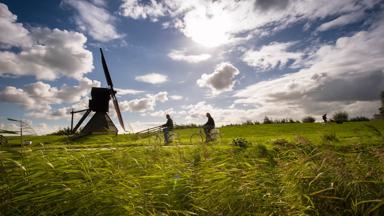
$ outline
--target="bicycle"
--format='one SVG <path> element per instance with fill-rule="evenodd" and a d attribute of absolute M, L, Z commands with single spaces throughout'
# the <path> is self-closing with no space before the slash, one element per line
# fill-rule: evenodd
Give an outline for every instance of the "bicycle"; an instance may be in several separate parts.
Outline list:
<path fill-rule="evenodd" d="M 204 142 L 205 134 L 205 133 L 203 128 L 200 128 L 198 132 L 193 133 L 190 137 L 190 142 L 192 145 L 195 144 L 201 144 Z M 210 134 L 211 140 L 207 141 L 206 139 L 206 143 L 212 142 L 217 143 L 221 143 L 221 135 L 219 129 L 215 128 L 210 130 Z"/>
<path fill-rule="evenodd" d="M 151 136 L 149 140 L 150 144 L 158 145 L 159 146 L 162 144 L 167 145 L 174 143 L 174 144 L 179 145 L 180 143 L 180 137 L 178 133 L 174 131 L 169 131 L 168 136 L 168 141 L 170 141 L 166 144 L 164 142 L 164 135 L 163 131 L 159 131 L 152 136 Z"/>

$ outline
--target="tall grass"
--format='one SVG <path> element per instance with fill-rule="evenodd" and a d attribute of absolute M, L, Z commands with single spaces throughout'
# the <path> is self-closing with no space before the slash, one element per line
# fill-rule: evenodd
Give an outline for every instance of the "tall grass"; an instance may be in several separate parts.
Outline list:
<path fill-rule="evenodd" d="M 376 125 L 375 130 L 367 128 L 370 138 L 366 138 L 365 134 L 354 133 L 357 137 L 349 137 L 350 132 L 336 128 L 326 129 L 314 135 L 304 132 L 291 137 L 281 133 L 281 126 L 276 133 L 282 135 L 255 138 L 243 131 L 252 131 L 274 133 L 272 128 L 256 125 L 242 130 L 237 134 L 249 140 L 245 149 L 225 142 L 220 145 L 186 145 L 165 147 L 151 146 L 142 141 L 127 137 L 96 137 L 70 144 L 62 144 L 50 138 L 32 147 L 2 147 L 0 151 L 0 215 L 384 215 L 384 171 L 382 167 L 384 160 L 384 150 L 379 132 L 383 129 Z M 335 131 L 336 141 L 323 142 L 323 135 Z M 228 131 L 221 129 L 227 141 L 235 138 L 228 135 L 234 130 Z M 187 137 L 182 131 L 181 136 Z M 347 129 L 349 124 L 343 124 Z"/>

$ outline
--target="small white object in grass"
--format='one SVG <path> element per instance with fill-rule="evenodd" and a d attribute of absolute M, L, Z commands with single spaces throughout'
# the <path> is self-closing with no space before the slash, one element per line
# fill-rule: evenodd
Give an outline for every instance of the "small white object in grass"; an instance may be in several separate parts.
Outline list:
<path fill-rule="evenodd" d="M 24 141 L 24 145 L 31 145 L 32 143 L 32 141 Z"/>

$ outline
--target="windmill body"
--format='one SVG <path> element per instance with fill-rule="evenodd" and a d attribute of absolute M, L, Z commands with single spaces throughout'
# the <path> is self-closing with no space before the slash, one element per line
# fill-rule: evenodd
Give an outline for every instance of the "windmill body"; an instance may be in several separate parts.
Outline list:
<path fill-rule="evenodd" d="M 109 101 L 112 99 L 121 127 L 125 130 L 123 121 L 117 100 L 116 96 L 116 92 L 113 88 L 113 86 L 109 71 L 102 51 L 100 48 L 101 58 L 103 66 L 104 72 L 109 88 L 105 88 L 93 87 L 91 90 L 91 99 L 89 102 L 88 109 L 83 110 L 79 111 L 71 111 L 73 122 L 73 114 L 80 112 L 85 112 L 82 117 L 74 128 L 70 128 L 74 134 L 79 128 L 83 122 L 91 112 L 96 112 L 80 132 L 80 134 L 84 135 L 93 134 L 99 134 L 112 133 L 117 134 L 118 130 L 108 115 L 109 109 Z"/>
<path fill-rule="evenodd" d="M 107 113 L 109 112 L 110 90 L 111 89 L 105 88 L 99 88 L 93 87 L 91 91 L 91 95 L 92 99 L 89 102 L 89 110 L 90 110 L 96 113 L 93 116 L 79 133 L 84 134 L 99 134 L 112 133 L 117 134 L 118 130 Z"/>

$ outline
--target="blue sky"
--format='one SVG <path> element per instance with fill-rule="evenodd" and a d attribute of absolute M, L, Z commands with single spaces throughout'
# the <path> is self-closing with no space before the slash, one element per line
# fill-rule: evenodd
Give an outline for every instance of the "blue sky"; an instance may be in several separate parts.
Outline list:
<path fill-rule="evenodd" d="M 100 0 L 48 0 L 30 1 L 14 0 L 6 1 L 0 0 L 0 125 L 3 129 L 12 127 L 4 118 L 9 117 L 26 119 L 40 133 L 47 133 L 70 125 L 69 110 L 86 108 L 91 86 L 107 86 L 101 68 L 99 47 L 103 48 L 115 86 L 125 122 L 136 131 L 165 122 L 165 114 L 169 113 L 177 124 L 205 123 L 204 113 L 210 112 L 219 125 L 248 121 L 261 121 L 264 117 L 301 119 L 308 114 L 319 119 L 322 114 L 345 110 L 352 116 L 372 116 L 380 106 L 379 96 L 384 87 L 384 26 L 383 1 L 373 0 L 342 0 L 336 1 L 316 0 L 252 0 L 236 1 L 168 0 L 160 1 L 116 0 L 112 1 Z M 109 113 L 116 123 L 115 113 L 112 108 Z"/>

